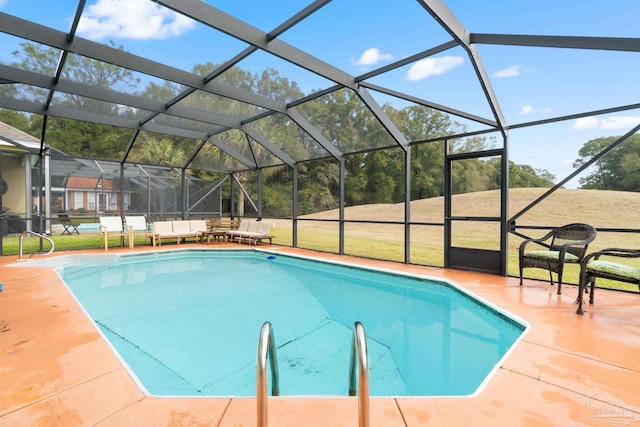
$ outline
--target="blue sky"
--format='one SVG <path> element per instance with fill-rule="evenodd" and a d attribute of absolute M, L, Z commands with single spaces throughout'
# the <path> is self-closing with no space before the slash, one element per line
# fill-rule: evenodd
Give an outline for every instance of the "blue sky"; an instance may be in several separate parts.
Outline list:
<path fill-rule="evenodd" d="M 479 45 L 478 49 L 507 122 L 513 124 L 640 102 L 640 84 L 637 77 L 640 61 L 639 53 L 510 47 Z M 279 38 L 355 76 L 447 41 L 449 37 L 416 0 L 335 0 Z M 219 63 L 241 51 L 245 44 L 188 19 L 180 17 L 148 0 L 88 0 L 78 35 L 100 42 L 114 41 L 129 51 L 175 67 L 190 71 L 194 65 L 208 62 Z M 636 0 L 592 0 L 572 1 L 542 0 L 447 0 L 446 4 L 470 32 L 483 33 L 623 37 L 639 37 L 640 2 Z M 579 148 L 590 139 L 623 134 L 640 122 L 640 111 L 632 110 L 510 132 L 510 154 L 513 161 L 547 169 L 561 179 L 570 173 Z M 371 80 L 376 84 L 479 115 L 492 117 L 466 53 L 459 47 Z M 310 0 L 292 0 L 273 2 L 254 0 L 209 0 L 210 4 L 267 32 L 306 6 Z M 78 3 L 67 0 L 53 3 L 49 0 L 0 0 L 0 10 L 66 32 Z M 269 66 L 278 69 L 282 75 L 298 82 L 305 92 L 332 86 L 331 82 L 264 53 L 257 53 L 239 65 L 256 73 Z M 2 35 L 0 39 L 0 62 L 12 62 L 9 52 L 16 49 L 19 40 Z M 379 103 L 396 101 L 373 93 Z M 567 185 L 577 186 L 577 181 Z"/>

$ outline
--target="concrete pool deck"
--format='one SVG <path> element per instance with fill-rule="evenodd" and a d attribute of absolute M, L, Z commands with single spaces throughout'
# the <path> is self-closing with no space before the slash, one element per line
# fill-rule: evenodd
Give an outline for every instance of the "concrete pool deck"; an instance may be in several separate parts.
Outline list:
<path fill-rule="evenodd" d="M 588 306 L 584 316 L 575 315 L 577 288 L 570 286 L 563 287 L 563 295 L 558 297 L 548 283 L 528 279 L 521 288 L 517 279 L 476 273 L 355 258 L 275 246 L 262 246 L 272 250 L 383 268 L 448 279 L 531 323 L 532 327 L 481 392 L 473 397 L 443 398 L 371 398 L 371 426 L 514 426 L 631 425 L 640 421 L 640 295 L 597 289 L 595 306 Z M 0 426 L 256 426 L 256 398 L 158 398 L 146 395 L 140 390 L 57 276 L 48 268 L 6 266 L 16 263 L 16 256 L 0 256 L 0 282 L 5 285 L 0 297 Z M 278 397 L 269 399 L 269 426 L 358 426 L 357 398 L 345 397 Z M 179 248 L 227 249 L 238 245 L 217 245 L 183 244 Z M 137 246 L 134 251 L 177 249 L 177 244 L 159 247 Z M 81 253 L 105 253 L 95 251 L 57 252 L 51 256 Z M 110 248 L 110 253 L 131 252 L 124 248 Z"/>

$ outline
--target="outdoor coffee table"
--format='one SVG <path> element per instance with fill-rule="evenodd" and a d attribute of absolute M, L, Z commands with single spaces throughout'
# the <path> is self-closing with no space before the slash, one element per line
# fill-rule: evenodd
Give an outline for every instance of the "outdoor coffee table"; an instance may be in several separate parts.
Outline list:
<path fill-rule="evenodd" d="M 207 244 L 209 245 L 212 237 L 214 238 L 216 242 L 220 242 L 220 237 L 227 244 L 226 231 L 222 230 L 208 230 L 210 231 L 206 231 L 202 232 L 202 242 L 204 242 L 204 240 L 205 236 L 207 240 Z"/>

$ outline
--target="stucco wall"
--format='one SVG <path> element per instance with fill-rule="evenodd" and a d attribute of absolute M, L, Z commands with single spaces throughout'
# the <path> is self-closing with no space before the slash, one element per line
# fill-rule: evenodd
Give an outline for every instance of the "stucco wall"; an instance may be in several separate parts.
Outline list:
<path fill-rule="evenodd" d="M 23 155 L 10 155 L 2 153 L 2 178 L 8 185 L 8 191 L 3 195 L 2 203 L 4 211 L 25 215 L 26 205 L 25 184 L 25 170 L 22 161 Z"/>

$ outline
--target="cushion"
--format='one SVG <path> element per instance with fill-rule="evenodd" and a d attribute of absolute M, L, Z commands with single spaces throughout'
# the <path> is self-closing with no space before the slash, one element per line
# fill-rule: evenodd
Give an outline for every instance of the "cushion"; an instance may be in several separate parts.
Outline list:
<path fill-rule="evenodd" d="M 153 223 L 153 229 L 155 233 L 155 234 L 160 235 L 158 234 L 163 234 L 175 235 L 172 228 L 172 222 L 170 221 L 157 221 Z"/>
<path fill-rule="evenodd" d="M 189 220 L 189 223 L 190 231 L 199 233 L 208 231 L 207 226 L 206 220 Z"/>
<path fill-rule="evenodd" d="M 552 261 L 558 261 L 559 257 L 559 251 L 552 251 L 539 250 L 535 251 L 532 251 L 525 253 L 525 256 L 549 260 Z M 565 262 L 578 262 L 579 258 L 575 255 L 566 251 L 565 256 Z"/>
<path fill-rule="evenodd" d="M 108 232 L 114 233 L 112 232 L 123 233 L 123 225 L 121 217 L 117 216 L 111 217 L 100 217 L 99 219 L 101 227 L 103 233 Z"/>
<path fill-rule="evenodd" d="M 133 227 L 134 232 L 135 231 L 146 231 L 147 227 L 146 220 L 144 216 L 125 216 L 126 228 Z"/>
<path fill-rule="evenodd" d="M 587 271 L 604 273 L 611 276 L 614 276 L 636 280 L 640 280 L 640 268 L 626 265 L 615 262 L 602 260 L 593 260 L 587 264 Z"/>
<path fill-rule="evenodd" d="M 258 228 L 257 233 L 264 235 L 268 235 L 270 231 L 270 227 L 271 225 L 269 222 L 261 221 L 259 222 L 258 223 Z"/>
<path fill-rule="evenodd" d="M 190 224 L 188 220 L 175 220 L 173 221 L 172 222 L 172 231 L 181 235 L 185 235 L 186 236 L 191 234 L 192 233 L 190 229 Z"/>

